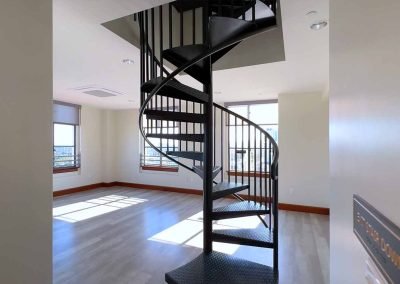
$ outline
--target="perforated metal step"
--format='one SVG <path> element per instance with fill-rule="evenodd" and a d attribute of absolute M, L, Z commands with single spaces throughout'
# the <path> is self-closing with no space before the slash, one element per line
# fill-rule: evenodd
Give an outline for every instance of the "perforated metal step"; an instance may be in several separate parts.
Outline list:
<path fill-rule="evenodd" d="M 205 119 L 205 115 L 203 114 L 189 113 L 179 112 L 167 111 L 153 110 L 147 109 L 149 110 L 145 110 L 144 114 L 146 115 L 148 119 L 160 120 L 171 121 L 185 122 L 198 123 L 204 123 Z"/>
<path fill-rule="evenodd" d="M 187 264 L 177 269 L 166 274 L 165 277 L 166 282 L 170 284 L 252 284 L 271 284 L 278 283 L 278 277 L 274 272 L 272 268 L 267 266 L 245 260 L 240 259 L 220 253 L 214 252 L 207 255 L 202 254 Z"/>
<path fill-rule="evenodd" d="M 273 248 L 273 232 L 265 228 L 260 229 L 243 229 L 221 230 L 215 230 L 213 233 L 213 240 L 219 242 L 230 243 L 250 246 L 254 246 L 268 248 Z"/>
<path fill-rule="evenodd" d="M 236 183 L 230 182 L 223 182 L 219 183 L 213 187 L 213 195 L 212 193 L 213 200 L 215 200 L 226 196 L 232 194 L 239 192 L 248 188 L 247 184 Z"/>
<path fill-rule="evenodd" d="M 175 80 L 170 80 L 165 86 L 161 88 L 158 94 L 168 97 L 201 103 L 204 103 L 209 101 L 208 95 L 198 90 L 182 84 Z M 150 93 L 154 88 L 162 82 L 164 78 L 160 77 L 150 80 L 143 84 L 141 90 L 144 92 Z"/>
<path fill-rule="evenodd" d="M 204 166 L 194 166 L 193 169 L 197 175 L 198 175 L 202 178 L 204 178 Z M 214 179 L 218 174 L 221 170 L 221 167 L 219 166 L 214 166 L 212 170 L 212 179 Z"/>
<path fill-rule="evenodd" d="M 177 67 L 179 67 L 192 60 L 198 56 L 207 52 L 208 48 L 204 45 L 200 44 L 194 45 L 189 45 L 171 48 L 163 51 L 164 58 Z M 203 83 L 207 83 L 208 77 L 207 78 L 208 73 L 205 68 L 204 61 L 201 61 L 186 69 L 185 72 L 197 80 Z"/>
<path fill-rule="evenodd" d="M 146 137 L 151 138 L 160 138 L 165 139 L 180 140 L 189 141 L 200 142 L 204 142 L 204 134 L 150 134 L 152 133 L 148 134 L 147 133 Z"/>
<path fill-rule="evenodd" d="M 240 201 L 242 202 L 237 202 L 226 206 L 214 208 L 212 216 L 213 216 L 213 220 L 218 220 L 230 218 L 234 218 L 250 216 L 259 215 L 269 214 L 271 210 L 264 205 L 257 202 L 251 201 Z"/>
<path fill-rule="evenodd" d="M 203 152 L 189 151 L 169 151 L 165 153 L 168 155 L 192 160 L 203 161 L 204 159 L 204 154 Z"/>

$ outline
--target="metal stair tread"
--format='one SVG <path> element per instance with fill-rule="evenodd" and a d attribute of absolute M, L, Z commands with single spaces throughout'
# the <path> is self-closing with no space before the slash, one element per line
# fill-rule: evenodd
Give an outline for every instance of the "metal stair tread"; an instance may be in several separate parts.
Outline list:
<path fill-rule="evenodd" d="M 202 254 L 190 262 L 170 272 L 165 275 L 165 281 L 170 284 L 205 284 L 241 284 L 246 283 L 259 284 L 272 283 L 270 284 L 278 283 L 278 277 L 271 267 L 245 260 L 221 253 L 217 252 L 213 252 L 208 254 Z"/>
<path fill-rule="evenodd" d="M 204 103 L 209 101 L 208 95 L 196 89 L 183 84 L 175 80 L 170 80 L 165 86 L 161 88 L 158 94 L 168 97 L 179 99 L 183 99 L 186 100 L 200 103 Z M 158 77 L 150 80 L 144 83 L 141 88 L 142 91 L 149 93 L 166 78 L 162 77 Z"/>
<path fill-rule="evenodd" d="M 197 175 L 198 174 L 202 179 L 204 176 L 204 166 L 200 165 L 197 165 L 193 167 L 193 169 Z M 219 166 L 214 166 L 212 170 L 212 179 L 213 179 L 218 175 L 222 168 Z"/>
<path fill-rule="evenodd" d="M 271 210 L 264 205 L 258 202 L 250 201 L 239 201 L 241 202 L 236 202 L 225 206 L 214 208 L 213 213 L 213 220 L 217 220 L 229 218 L 234 218 L 264 214 L 269 214 Z"/>
<path fill-rule="evenodd" d="M 210 19 L 210 38 L 212 46 L 215 46 L 224 42 L 232 39 L 238 37 L 244 33 L 254 30 L 255 26 L 254 22 L 229 17 L 217 16 L 212 16 Z"/>
<path fill-rule="evenodd" d="M 166 154 L 172 156 L 189 159 L 193 160 L 202 161 L 204 160 L 204 154 L 203 152 L 191 151 L 167 151 Z"/>
<path fill-rule="evenodd" d="M 228 243 L 238 244 L 242 245 L 253 246 L 268 248 L 273 248 L 273 232 L 268 229 L 265 228 L 261 229 L 229 229 L 213 230 L 213 241 Z"/>
<path fill-rule="evenodd" d="M 204 134 L 159 134 L 150 133 L 146 134 L 146 137 L 151 138 L 159 138 L 164 139 L 179 140 L 189 141 L 200 142 L 204 142 Z"/>
<path fill-rule="evenodd" d="M 147 119 L 151 119 L 169 121 L 191 122 L 194 123 L 204 123 L 205 119 L 205 115 L 203 114 L 189 113 L 179 112 L 169 111 L 157 110 L 147 109 L 143 112 L 147 117 Z"/>
<path fill-rule="evenodd" d="M 179 67 L 192 60 L 196 57 L 207 52 L 208 48 L 205 44 L 195 44 L 193 45 L 185 45 L 168 49 L 163 51 L 163 57 L 168 61 L 177 67 Z M 194 78 L 203 83 L 207 82 L 207 76 L 205 68 L 204 61 L 200 61 L 185 70 L 185 72 Z"/>
<path fill-rule="evenodd" d="M 247 184 L 238 183 L 230 182 L 222 182 L 213 186 L 213 195 L 212 193 L 213 200 L 221 198 L 241 191 L 247 189 L 249 185 Z"/>

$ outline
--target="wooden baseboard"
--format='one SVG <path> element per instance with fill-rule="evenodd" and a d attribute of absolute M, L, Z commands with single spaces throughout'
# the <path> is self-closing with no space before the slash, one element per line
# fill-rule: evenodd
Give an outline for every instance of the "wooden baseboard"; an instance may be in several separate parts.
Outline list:
<path fill-rule="evenodd" d="M 330 214 L 330 210 L 329 208 L 321 207 L 309 206 L 303 205 L 289 204 L 283 203 L 279 203 L 278 207 L 280 210 L 293 211 L 298 212 L 311 213 L 323 215 L 328 215 Z"/>
<path fill-rule="evenodd" d="M 197 195 L 202 195 L 202 191 L 200 190 L 183 188 L 164 186 L 153 185 L 136 183 L 118 182 L 112 182 L 110 183 L 100 183 L 74 188 L 58 191 L 53 192 L 54 197 L 90 190 L 103 187 L 115 187 L 115 186 L 131 188 L 162 191 L 178 193 L 190 194 Z M 281 210 L 308 213 L 318 214 L 325 215 L 330 215 L 329 208 L 301 205 L 293 204 L 279 203 L 278 208 Z M 242 198 L 247 199 L 247 195 L 240 195 Z M 257 198 L 257 202 L 264 201 L 259 198 Z"/>
<path fill-rule="evenodd" d="M 118 186 L 131 188 L 142 189 L 152 190 L 163 191 L 179 193 L 202 195 L 202 190 L 190 189 L 173 187 L 144 184 L 135 183 L 117 182 L 112 183 L 116 185 L 113 186 Z"/>
<path fill-rule="evenodd" d="M 53 191 L 53 197 L 63 196 L 66 195 L 75 193 L 82 192 L 90 190 L 96 189 L 104 187 L 110 187 L 115 186 L 114 183 L 97 183 L 95 184 L 87 185 L 73 188 L 55 191 Z"/>

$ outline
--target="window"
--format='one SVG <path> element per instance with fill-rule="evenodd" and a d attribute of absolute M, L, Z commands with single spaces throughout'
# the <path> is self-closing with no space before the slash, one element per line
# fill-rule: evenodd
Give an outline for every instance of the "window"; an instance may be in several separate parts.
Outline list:
<path fill-rule="evenodd" d="M 144 170 L 153 170 L 157 171 L 178 172 L 178 165 L 160 154 L 144 141 L 143 152 L 141 156 L 141 168 Z M 145 117 L 144 121 L 145 129 L 146 133 L 161 134 L 179 134 L 179 123 L 171 121 L 163 121 L 147 120 Z M 178 151 L 179 141 L 171 139 L 149 138 L 150 142 L 156 147 L 164 152 L 171 151 Z"/>
<path fill-rule="evenodd" d="M 80 108 L 79 106 L 58 102 L 54 102 L 53 107 L 53 173 L 59 173 L 77 171 L 80 167 L 80 157 L 78 143 L 80 116 Z"/>
<path fill-rule="evenodd" d="M 237 171 L 250 173 L 261 168 L 259 162 L 265 160 L 262 153 L 260 149 L 260 134 L 257 130 L 254 134 L 254 128 L 243 127 L 240 125 L 235 125 L 235 120 L 231 118 L 228 120 L 229 130 L 229 170 L 228 174 L 233 175 L 233 171 Z M 274 100 L 272 101 L 249 102 L 226 104 L 228 109 L 244 117 L 257 124 L 271 135 L 274 140 L 278 142 L 278 102 Z M 264 168 L 263 172 L 267 172 Z"/>

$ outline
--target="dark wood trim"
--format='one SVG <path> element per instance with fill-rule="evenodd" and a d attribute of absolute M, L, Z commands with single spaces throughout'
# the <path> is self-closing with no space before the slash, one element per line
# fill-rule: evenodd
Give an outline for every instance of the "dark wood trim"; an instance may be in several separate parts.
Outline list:
<path fill-rule="evenodd" d="M 174 187 L 153 185 L 136 183 L 120 182 L 112 182 L 110 183 L 99 183 L 80 187 L 58 191 L 53 192 L 54 197 L 90 190 L 103 187 L 115 187 L 115 186 L 131 188 L 139 189 L 154 190 L 169 192 L 188 194 L 197 195 L 203 195 L 202 190 L 191 189 Z M 330 213 L 329 208 L 301 205 L 293 204 L 279 203 L 278 209 L 282 210 L 298 212 L 309 213 L 324 215 L 329 215 Z M 257 202 L 264 202 L 266 199 L 257 198 Z M 247 200 L 247 195 L 243 194 L 242 193 L 241 197 Z M 228 198 L 234 198 L 232 195 Z"/>
<path fill-rule="evenodd" d="M 269 178 L 270 174 L 269 173 L 251 172 L 243 172 L 227 171 L 228 176 L 235 176 L 242 177 L 240 176 L 247 177 L 256 177 Z"/>
<path fill-rule="evenodd" d="M 298 212 L 311 213 L 323 215 L 329 215 L 330 213 L 330 209 L 328 208 L 311 206 L 303 205 L 289 204 L 283 203 L 279 203 L 278 207 L 280 210 L 293 211 Z"/>
<path fill-rule="evenodd" d="M 120 182 L 116 182 L 112 184 L 116 184 L 114 186 L 126 187 L 131 188 L 141 189 L 154 190 L 171 192 L 180 193 L 191 194 L 198 195 L 202 195 L 202 190 L 190 189 L 173 187 L 163 186 L 145 184 L 133 183 Z"/>
<path fill-rule="evenodd" d="M 173 167 L 157 166 L 141 166 L 142 171 L 143 170 L 154 171 L 171 172 L 178 172 L 179 169 L 177 167 Z"/>
<path fill-rule="evenodd" d="M 53 170 L 53 174 L 67 173 L 71 172 L 75 172 L 79 171 L 79 167 L 69 167 L 67 168 L 54 168 Z"/>
<path fill-rule="evenodd" d="M 104 187 L 111 187 L 116 186 L 115 183 L 97 183 L 95 184 L 87 185 L 79 187 L 61 190 L 55 191 L 53 191 L 53 197 L 63 196 L 66 195 L 75 193 L 82 192 L 99 188 Z"/>

